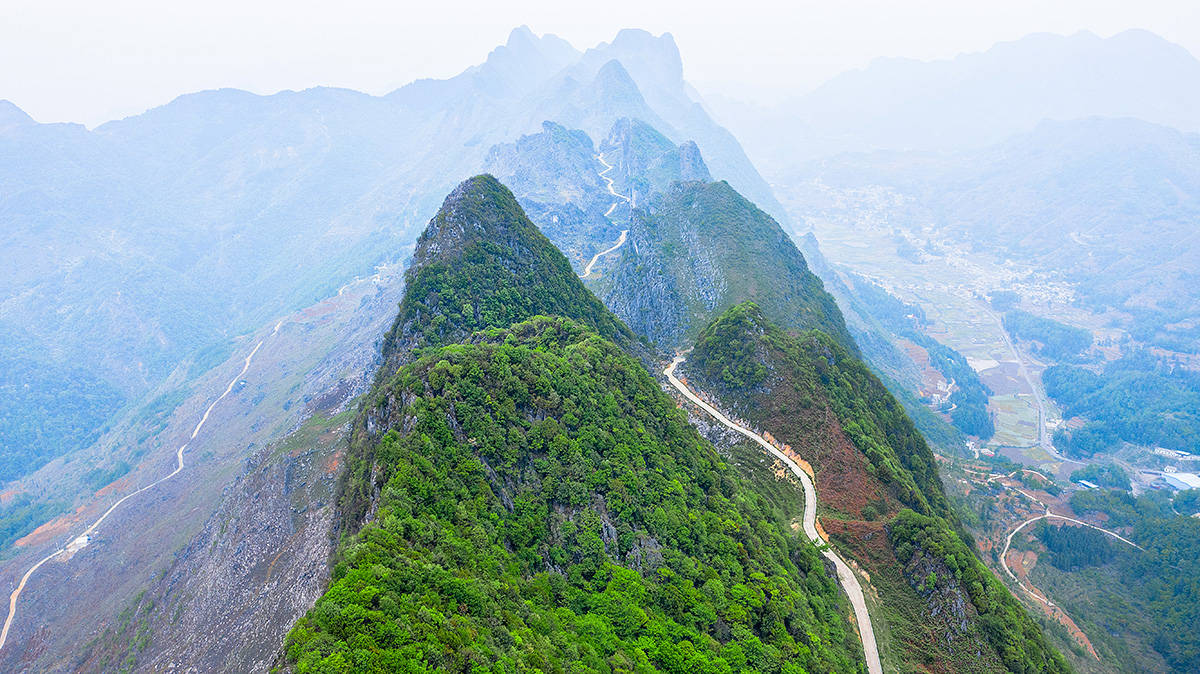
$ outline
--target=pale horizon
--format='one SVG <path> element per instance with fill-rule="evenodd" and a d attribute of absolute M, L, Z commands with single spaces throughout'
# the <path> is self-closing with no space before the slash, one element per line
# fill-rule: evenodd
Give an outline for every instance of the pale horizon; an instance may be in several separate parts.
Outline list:
<path fill-rule="evenodd" d="M 988 3 L 963 7 L 947 0 L 914 3 L 901 7 L 879 0 L 864 0 L 835 7 L 758 2 L 743 4 L 742 21 L 723 21 L 726 5 L 695 3 L 650 6 L 619 0 L 607 14 L 584 13 L 539 0 L 502 7 L 480 4 L 455 14 L 395 7 L 370 0 L 335 9 L 316 3 L 297 5 L 279 2 L 239 3 L 222 0 L 205 7 L 168 7 L 143 0 L 128 0 L 101 7 L 74 1 L 55 6 L 19 0 L 0 30 L 0 55 L 6 63 L 23 65 L 0 73 L 0 98 L 12 102 L 39 122 L 76 122 L 91 127 L 162 105 L 181 95 L 209 89 L 234 88 L 261 94 L 328 86 L 381 95 L 420 78 L 448 78 L 481 61 L 518 26 L 526 25 L 538 35 L 555 34 L 582 51 L 609 40 L 622 28 L 640 28 L 655 34 L 672 33 L 681 51 L 687 80 L 703 94 L 766 104 L 805 92 L 843 71 L 861 68 L 880 58 L 947 59 L 1036 33 L 1070 35 L 1086 30 L 1105 38 L 1130 29 L 1148 30 L 1196 54 L 1200 52 L 1200 6 L 1178 2 L 1149 2 L 1130 7 L 1118 2 Z"/>

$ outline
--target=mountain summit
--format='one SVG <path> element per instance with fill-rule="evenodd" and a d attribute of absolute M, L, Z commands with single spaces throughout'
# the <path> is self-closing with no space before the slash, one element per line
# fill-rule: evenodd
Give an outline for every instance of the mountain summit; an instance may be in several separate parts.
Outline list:
<path fill-rule="evenodd" d="M 472 332 L 490 327 L 505 327 L 535 315 L 557 315 L 577 320 L 605 337 L 627 345 L 635 338 L 583 285 L 564 256 L 529 219 L 510 190 L 492 176 L 484 174 L 463 181 L 449 196 L 418 240 L 413 263 L 406 275 L 407 288 L 396 321 L 384 344 L 384 358 L 390 363 L 398 363 L 403 354 L 417 347 L 436 346 L 461 340 Z"/>

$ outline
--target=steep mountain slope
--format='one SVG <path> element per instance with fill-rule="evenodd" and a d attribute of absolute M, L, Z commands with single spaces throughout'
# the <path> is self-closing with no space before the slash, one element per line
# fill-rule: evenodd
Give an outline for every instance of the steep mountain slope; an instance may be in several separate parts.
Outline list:
<path fill-rule="evenodd" d="M 854 671 L 862 660 L 835 586 L 826 576 L 815 549 L 737 477 L 696 433 L 641 365 L 604 339 L 570 320 L 538 318 L 427 353 L 395 374 L 385 387 L 387 396 L 404 402 L 376 452 L 389 473 L 373 518 L 344 548 L 329 590 L 289 636 L 287 653 L 301 672 L 348 666 L 360 671 L 493 668 L 560 670 L 575 662 L 597 670 L 654 666 L 660 669 L 730 668 L 780 672 L 785 663 L 812 671 Z"/>
<path fill-rule="evenodd" d="M 596 182 L 600 161 L 587 161 L 590 146 L 585 134 L 549 126 L 541 133 L 492 150 L 488 164 L 513 177 L 516 191 L 543 231 L 560 237 L 554 241 L 573 248 L 587 233 L 606 232 L 598 219 L 607 218 L 613 230 L 628 229 L 628 243 L 608 256 L 597 275 L 586 280 L 608 307 L 637 333 L 665 348 L 683 346 L 713 317 L 735 303 L 754 298 L 773 317 L 791 328 L 819 328 L 856 352 L 835 300 L 823 289 L 821 280 L 810 272 L 800 251 L 776 222 L 724 182 L 711 182 L 707 165 L 694 143 L 676 145 L 641 119 L 618 119 L 598 148 L 616 193 L 632 198 L 631 210 L 621 203 L 605 213 L 596 214 L 602 204 L 613 205 L 615 199 Z M 608 247 L 615 236 L 591 241 L 579 259 Z"/>
<path fill-rule="evenodd" d="M 406 289 L 393 325 L 383 340 L 383 363 L 376 376 L 378 387 L 391 379 L 394 372 L 420 349 L 447 345 L 463 340 L 475 331 L 505 327 L 538 315 L 556 315 L 575 320 L 636 354 L 647 355 L 635 336 L 584 287 L 565 258 L 528 218 L 509 189 L 487 174 L 463 181 L 448 197 L 419 240 L 413 263 L 406 273 Z M 384 477 L 375 464 L 374 449 L 380 427 L 389 427 L 402 402 L 384 397 L 357 420 L 339 499 L 349 528 L 366 517 Z"/>
<path fill-rule="evenodd" d="M 827 336 L 815 331 L 793 336 L 776 327 L 755 304 L 746 302 L 730 309 L 705 328 L 686 364 L 692 383 L 811 463 L 819 496 L 821 523 L 840 550 L 848 554 L 867 572 L 876 591 L 882 634 L 877 631 L 885 661 L 900 669 L 929 668 L 938 671 L 1066 671 L 1062 658 L 1046 645 L 1038 627 L 964 542 L 945 500 L 932 453 L 896 401 L 863 364 Z"/>
<path fill-rule="evenodd" d="M 48 513 L 32 524 L 37 529 L 14 543 L 0 571 L 0 585 L 11 591 L 35 562 L 74 539 L 117 502 L 170 473 L 177 465 L 178 449 L 186 443 L 183 469 L 175 476 L 123 502 L 94 530 L 83 548 L 53 558 L 30 577 L 19 598 L 0 661 L 0 671 L 112 671 L 121 667 L 157 671 L 185 662 L 201 671 L 244 671 L 265 668 L 275 656 L 280 638 L 321 592 L 333 543 L 334 489 L 353 416 L 338 421 L 336 415 L 368 388 L 379 357 L 379 338 L 387 330 L 403 289 L 399 270 L 386 271 L 346 287 L 342 292 L 233 341 L 206 373 L 189 380 L 180 375 L 156 391 L 157 399 L 124 415 L 91 446 L 6 486 L 13 498 L 67 503 L 61 511 Z M 255 354 L 247 370 L 239 375 L 251 351 Z"/>
<path fill-rule="evenodd" d="M 637 667 L 783 670 L 787 662 L 814 671 L 856 671 L 862 666 L 856 637 L 845 620 L 845 603 L 814 548 L 767 499 L 747 487 L 695 431 L 640 363 L 603 334 L 627 341 L 630 333 L 588 291 L 520 210 L 510 192 L 488 175 L 463 182 L 422 234 L 406 297 L 385 348 L 389 354 L 355 424 L 339 500 L 347 533 L 328 590 L 288 637 L 287 654 L 299 672 L 351 667 L 361 671 L 482 667 L 560 669 L 574 663 L 602 670 Z M 479 315 L 443 298 L 471 278 L 488 279 L 469 290 Z M 530 285 L 547 268 L 556 273 L 546 285 Z M 535 315 L 564 311 L 583 320 Z"/>
<path fill-rule="evenodd" d="M 570 130 L 557 123 L 546 121 L 540 133 L 523 135 L 516 142 L 495 145 L 489 150 L 483 169 L 512 189 L 523 208 L 542 231 L 568 258 L 577 271 L 581 272 L 599 245 L 618 239 L 620 231 L 614 220 L 627 218 L 627 211 L 618 214 L 611 208 L 615 199 L 609 194 L 599 173 L 601 168 L 592 139 L 583 130 Z"/>
<path fill-rule="evenodd" d="M 614 59 L 623 64 L 643 94 L 648 105 L 664 123 L 659 125 L 654 118 L 636 114 L 624 115 L 644 120 L 678 144 L 692 139 L 702 150 L 715 176 L 727 181 L 777 219 L 786 220 L 786 214 L 769 187 L 750 161 L 734 136 L 715 122 L 689 92 L 689 88 L 682 76 L 682 61 L 673 37 L 669 32 L 657 37 L 643 30 L 626 29 L 619 32 L 612 42 L 587 50 L 570 73 L 587 73 L 596 71 L 602 64 Z"/>
<path fill-rule="evenodd" d="M 512 325 L 534 315 L 547 314 L 577 319 L 606 338 L 630 345 L 635 338 L 579 281 L 566 259 L 526 216 L 510 190 L 486 173 L 463 182 L 451 193 L 418 241 L 412 265 L 406 275 L 406 290 L 396 320 L 383 345 L 383 356 L 388 364 L 403 360 L 412 349 L 458 342 L 471 333 L 487 327 Z"/>
<path fill-rule="evenodd" d="M 616 122 L 600 145 L 599 150 L 614 168 L 610 175 L 618 192 L 629 195 L 634 205 L 656 193 L 666 191 L 674 181 L 693 181 L 710 182 L 712 178 L 708 167 L 695 142 L 689 140 L 677 146 L 650 125 L 638 119 L 623 118 Z"/>
<path fill-rule="evenodd" d="M 595 283 L 598 295 L 634 330 L 664 347 L 679 347 L 691 341 L 711 319 L 739 301 L 755 300 L 770 317 L 791 328 L 822 330 L 853 351 L 857 351 L 843 321 L 840 310 L 817 277 L 811 273 L 797 247 L 774 220 L 724 182 L 676 182 L 634 211 L 629 234 L 631 245 L 624 246 L 614 267 Z"/>
<path fill-rule="evenodd" d="M 544 122 L 542 132 L 523 136 L 514 143 L 495 145 L 488 154 L 484 169 L 511 187 L 530 217 L 556 246 L 566 254 L 578 271 L 582 271 L 594 253 L 609 247 L 628 226 L 632 207 L 678 180 L 712 180 L 709 171 L 695 144 L 689 141 L 677 146 L 647 123 L 639 119 L 621 118 L 612 125 L 597 147 L 584 130 L 571 130 L 552 122 Z M 613 181 L 611 192 L 607 180 Z"/>

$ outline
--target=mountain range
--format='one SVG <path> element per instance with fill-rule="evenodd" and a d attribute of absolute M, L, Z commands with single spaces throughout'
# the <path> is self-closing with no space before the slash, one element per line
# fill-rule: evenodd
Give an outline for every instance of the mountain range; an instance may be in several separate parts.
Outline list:
<path fill-rule="evenodd" d="M 73 388 L 102 392 L 88 417 L 60 407 L 54 416 L 68 421 L 57 425 L 0 424 L 2 448 L 22 456 L 6 477 L 13 478 L 96 441 L 93 434 L 75 431 L 82 425 L 98 426 L 134 412 L 163 381 L 203 366 L 240 336 L 280 316 L 323 299 L 349 281 L 373 275 L 380 265 L 398 263 L 457 177 L 480 170 L 491 147 L 537 129 L 548 119 L 599 135 L 621 117 L 649 120 L 678 143 L 691 139 L 703 148 L 715 171 L 782 218 L 781 209 L 734 139 L 688 98 L 674 39 L 631 30 L 582 54 L 558 38 L 519 28 L 481 64 L 447 80 L 420 80 L 379 98 L 347 90 L 321 88 L 263 96 L 227 89 L 185 95 L 159 108 L 89 130 L 74 124 L 37 124 L 8 101 L 0 107 L 0 208 L 4 247 L 24 261 L 0 271 L 0 334 L 12 335 L 20 353 L 1 352 L 6 371 L 38 359 L 80 364 L 81 376 L 30 381 L 37 389 L 4 398 L 0 418 L 33 418 Z"/>
<path fill-rule="evenodd" d="M 797 162 L 849 152 L 880 150 L 948 151 L 984 147 L 1031 129 L 1044 120 L 1068 120 L 1094 116 L 1136 118 L 1186 131 L 1200 131 L 1200 62 L 1184 48 L 1145 30 L 1129 30 L 1104 38 L 1087 31 L 1066 35 L 1039 33 L 995 45 L 987 50 L 934 61 L 880 57 L 861 69 L 847 71 L 808 91 L 769 108 L 713 97 L 708 103 L 741 139 L 758 165 L 775 180 L 775 172 Z"/>
<path fill-rule="evenodd" d="M 965 358 L 926 336 L 920 311 L 824 258 L 813 236 L 802 236 L 732 135 L 689 92 L 673 37 L 629 30 L 587 52 L 521 27 L 483 63 L 447 80 L 421 80 L 381 97 L 328 88 L 261 96 L 230 90 L 203 92 L 98 128 L 39 124 L 0 101 L 0 218 L 4 246 L 29 260 L 0 272 L 0 439 L 6 490 L 0 497 L 8 554 L 0 578 L 15 587 L 0 669 L 19 671 L 297 671 L 589 670 L 922 671 L 1068 671 L 1038 622 L 984 563 L 938 465 L 963 452 L 964 434 L 983 436 L 988 391 Z M 1191 327 L 1172 321 L 1195 302 L 1190 234 L 1200 144 L 1189 130 L 1192 93 L 1159 99 L 1163 82 L 1136 80 L 1137 63 L 1154 63 L 1162 77 L 1194 78 L 1190 56 L 1137 31 L 1110 38 L 1037 36 L 944 63 L 880 62 L 806 95 L 801 116 L 769 118 L 755 138 L 796 215 L 838 208 L 829 189 L 881 188 L 901 195 L 892 222 L 976 249 L 1059 270 L 1096 306 L 1157 315 L 1154 340 L 1179 342 Z M 912 395 L 919 351 L 957 387 L 943 419 Z M 1147 94 L 1135 102 L 1093 87 L 1099 62 L 1117 88 Z M 1003 115 L 979 108 L 990 96 L 1027 95 Z M 1061 98 L 1028 95 L 1084 79 Z"/>

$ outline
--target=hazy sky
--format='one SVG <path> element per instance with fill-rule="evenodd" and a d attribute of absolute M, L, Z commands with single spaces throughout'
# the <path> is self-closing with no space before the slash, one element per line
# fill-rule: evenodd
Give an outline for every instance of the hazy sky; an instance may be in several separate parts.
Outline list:
<path fill-rule="evenodd" d="M 802 91 L 847 68 L 861 67 L 879 55 L 939 59 L 1039 31 L 1072 33 L 1084 28 L 1105 36 L 1130 28 L 1149 29 L 1200 54 L 1200 3 L 1195 0 L 944 0 L 692 1 L 616 0 L 573 4 L 567 0 L 531 0 L 386 2 L 381 0 L 88 0 L 4 0 L 0 14 L 0 98 L 10 99 L 40 121 L 76 121 L 92 125 L 161 104 L 182 93 L 227 85 L 262 93 L 321 85 L 341 86 L 381 94 L 419 77 L 447 77 L 483 60 L 514 26 L 527 23 L 536 33 L 556 33 L 582 49 L 608 39 L 622 26 L 673 33 L 682 52 L 686 77 L 703 91 L 764 100 Z"/>

